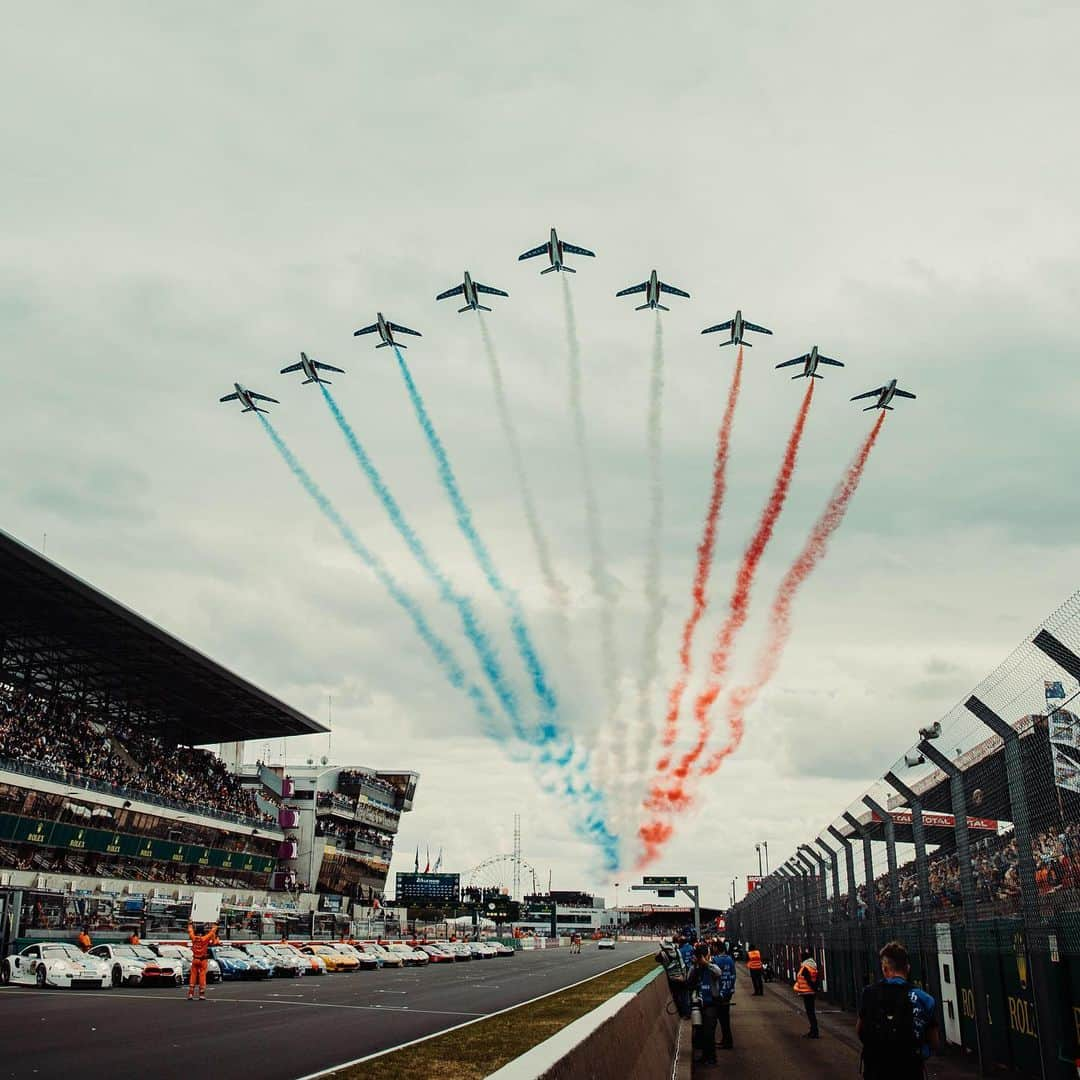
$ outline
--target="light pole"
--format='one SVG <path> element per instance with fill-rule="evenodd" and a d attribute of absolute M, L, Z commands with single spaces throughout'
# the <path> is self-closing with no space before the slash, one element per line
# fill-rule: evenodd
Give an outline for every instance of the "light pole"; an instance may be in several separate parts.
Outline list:
<path fill-rule="evenodd" d="M 615 881 L 614 886 L 616 892 L 615 913 L 615 940 L 618 940 L 619 930 L 621 919 L 620 920 L 618 893 L 619 887 L 619 883 Z"/>
<path fill-rule="evenodd" d="M 769 873 L 768 852 L 768 846 L 767 841 L 762 841 L 762 846 L 764 850 L 765 862 L 765 874 L 767 877 Z"/>
<path fill-rule="evenodd" d="M 755 847 L 757 854 L 759 865 L 759 878 L 762 877 L 762 850 L 761 843 L 756 843 Z"/>

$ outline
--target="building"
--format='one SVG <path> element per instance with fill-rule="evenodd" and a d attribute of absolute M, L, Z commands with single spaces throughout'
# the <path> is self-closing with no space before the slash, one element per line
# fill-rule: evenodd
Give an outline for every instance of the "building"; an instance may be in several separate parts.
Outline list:
<path fill-rule="evenodd" d="M 393 840 L 401 813 L 411 808 L 418 778 L 413 772 L 318 766 L 279 768 L 242 764 L 243 744 L 325 732 L 326 728 L 235 674 L 0 531 L 0 866 L 0 910 L 17 895 L 82 896 L 78 904 L 56 903 L 42 928 L 58 929 L 105 912 L 181 905 L 196 887 L 221 891 L 240 908 L 317 908 L 316 891 L 352 900 L 383 897 Z M 40 899 L 30 919 L 47 919 Z M 223 743 L 223 757 L 202 748 Z"/>
<path fill-rule="evenodd" d="M 530 894 L 525 897 L 517 925 L 524 930 L 532 930 L 538 933 L 548 933 L 551 929 L 551 906 L 555 906 L 555 930 L 560 934 L 578 931 L 585 933 L 596 931 L 609 927 L 612 923 L 613 913 L 607 908 L 605 898 L 575 891 L 555 891 L 545 894 Z"/>

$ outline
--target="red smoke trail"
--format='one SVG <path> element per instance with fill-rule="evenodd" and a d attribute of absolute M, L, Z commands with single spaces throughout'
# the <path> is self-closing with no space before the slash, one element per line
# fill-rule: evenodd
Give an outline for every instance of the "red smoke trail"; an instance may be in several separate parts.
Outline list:
<path fill-rule="evenodd" d="M 680 670 L 678 679 L 668 694 L 668 707 L 663 734 L 663 745 L 668 748 L 674 743 L 677 733 L 680 706 L 690 675 L 692 646 L 694 634 L 707 606 L 707 590 L 712 564 L 719 515 L 726 489 L 726 472 L 734 414 L 740 390 L 743 365 L 743 349 L 740 344 L 726 407 L 719 430 L 713 470 L 713 485 L 702 537 L 697 549 L 697 564 L 692 589 L 692 608 L 683 628 L 679 657 Z M 658 772 L 665 772 L 670 766 L 670 755 L 666 755 L 657 765 Z"/>
<path fill-rule="evenodd" d="M 795 467 L 799 448 L 814 390 L 815 380 L 810 380 L 786 446 L 780 469 L 754 535 L 744 554 L 730 602 L 728 616 L 718 635 L 711 657 L 710 679 L 695 701 L 695 716 L 698 726 L 698 736 L 692 748 L 685 754 L 671 774 L 672 785 L 665 788 L 663 778 L 654 783 L 646 806 L 651 810 L 682 809 L 690 803 L 690 795 L 682 784 L 704 751 L 712 732 L 709 711 L 720 692 L 730 656 L 737 635 L 747 619 L 751 588 L 756 571 L 784 505 Z M 641 836 L 652 826 L 654 822 L 642 827 Z"/>
<path fill-rule="evenodd" d="M 711 756 L 701 770 L 700 776 L 707 776 L 716 772 L 727 757 L 737 749 L 743 737 L 745 713 L 762 689 L 775 674 L 791 630 L 791 608 L 798 590 L 824 557 L 829 540 L 842 521 L 887 414 L 882 410 L 811 532 L 802 550 L 781 582 L 772 605 L 769 628 L 753 681 L 735 689 L 728 700 L 726 711 L 729 733 L 728 743 Z"/>

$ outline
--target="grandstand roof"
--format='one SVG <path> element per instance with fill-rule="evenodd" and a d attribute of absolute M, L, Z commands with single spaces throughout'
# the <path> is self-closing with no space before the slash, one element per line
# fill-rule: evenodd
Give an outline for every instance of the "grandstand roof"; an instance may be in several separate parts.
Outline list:
<path fill-rule="evenodd" d="M 24 680 L 32 670 L 34 682 L 45 687 L 67 684 L 106 696 L 161 728 L 177 741 L 194 744 L 262 739 L 324 732 L 328 729 L 235 674 L 0 530 L 0 636 L 0 671 Z"/>

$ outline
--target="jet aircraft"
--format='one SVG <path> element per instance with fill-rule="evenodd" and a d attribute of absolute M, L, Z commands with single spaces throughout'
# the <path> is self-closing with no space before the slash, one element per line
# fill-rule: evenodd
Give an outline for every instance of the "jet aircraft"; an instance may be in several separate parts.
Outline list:
<path fill-rule="evenodd" d="M 549 241 L 520 255 L 518 261 L 522 261 L 544 254 L 549 258 L 550 266 L 541 271 L 541 275 L 556 271 L 562 271 L 576 273 L 574 268 L 565 264 L 564 255 L 568 253 L 584 256 L 595 257 L 595 253 L 591 251 L 559 240 L 556 230 L 553 226 L 550 231 Z"/>
<path fill-rule="evenodd" d="M 321 377 L 318 372 L 324 370 L 339 373 L 345 373 L 344 370 L 331 365 L 310 359 L 305 352 L 301 351 L 300 355 L 301 359 L 298 363 L 283 368 L 280 373 L 284 374 L 303 371 L 305 378 L 301 384 L 320 383 L 330 384 L 330 380 Z"/>
<path fill-rule="evenodd" d="M 646 303 L 635 308 L 636 311 L 644 310 L 648 308 L 669 311 L 668 307 L 660 303 L 660 297 L 661 293 L 676 295 L 685 298 L 690 298 L 690 294 L 678 288 L 658 280 L 657 270 L 653 269 L 648 281 L 624 289 L 616 293 L 617 297 L 643 292 L 646 294 Z"/>
<path fill-rule="evenodd" d="M 491 308 L 479 303 L 478 293 L 508 297 L 508 293 L 502 290 L 473 281 L 468 270 L 465 270 L 463 283 L 436 296 L 436 301 L 462 294 L 466 305 L 457 312 L 462 313 L 469 310 L 476 310 L 491 311 Z"/>
<path fill-rule="evenodd" d="M 746 331 L 759 332 L 771 336 L 772 331 L 762 326 L 757 325 L 744 320 L 741 310 L 737 310 L 733 319 L 704 329 L 701 333 L 706 334 L 726 330 L 730 330 L 730 340 L 721 343 L 721 347 L 728 345 L 744 345 L 751 347 L 752 343 L 743 339 Z"/>
<path fill-rule="evenodd" d="M 378 331 L 381 341 L 375 348 L 387 347 L 406 348 L 405 344 L 395 341 L 393 336 L 394 332 L 417 336 L 423 336 L 420 332 L 386 320 L 381 312 L 377 312 L 377 322 L 354 332 L 354 336 L 361 336 Z"/>
<path fill-rule="evenodd" d="M 269 411 L 261 408 L 255 402 L 261 401 L 279 404 L 278 399 L 259 394 L 244 387 L 238 383 L 234 383 L 235 392 L 226 395 L 219 399 L 222 403 L 238 400 L 244 405 L 242 412 L 252 411 L 265 413 Z"/>
<path fill-rule="evenodd" d="M 818 346 L 814 345 L 809 353 L 800 356 L 776 365 L 777 369 L 800 364 L 804 365 L 804 370 L 792 377 L 793 379 L 802 378 L 824 378 L 816 372 L 819 364 L 823 364 L 840 367 L 845 366 L 842 362 L 829 358 L 819 353 Z"/>
<path fill-rule="evenodd" d="M 893 407 L 890 403 L 895 397 L 900 397 L 914 400 L 916 395 L 901 389 L 897 387 L 897 381 L 894 377 L 890 382 L 883 386 L 852 397 L 852 401 L 878 396 L 878 401 L 862 410 L 865 411 L 878 408 L 892 411 Z"/>

